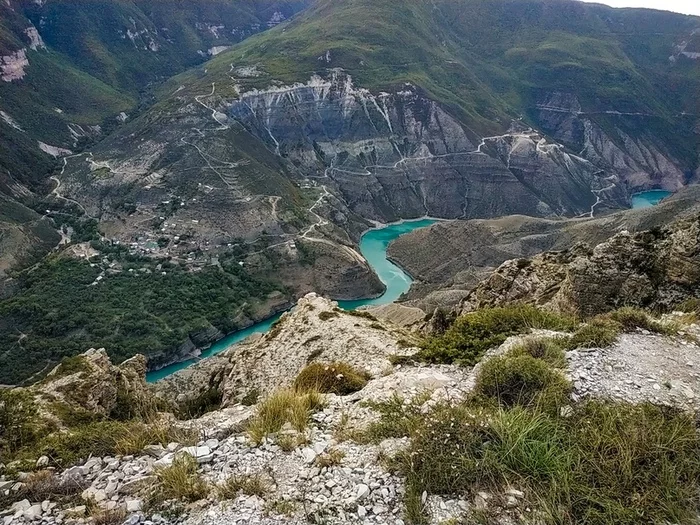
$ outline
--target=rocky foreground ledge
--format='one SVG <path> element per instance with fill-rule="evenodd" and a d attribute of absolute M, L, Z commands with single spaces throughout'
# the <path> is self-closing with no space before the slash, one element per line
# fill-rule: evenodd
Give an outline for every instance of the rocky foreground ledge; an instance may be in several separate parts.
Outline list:
<path fill-rule="evenodd" d="M 119 525 L 182 523 L 191 525 L 321 523 L 407 524 L 407 480 L 393 467 L 391 459 L 409 446 L 409 438 L 367 439 L 366 430 L 382 419 L 382 412 L 393 403 L 426 418 L 436 406 L 455 406 L 472 395 L 481 367 L 529 339 L 561 336 L 556 332 L 540 330 L 510 338 L 490 351 L 476 367 L 406 364 L 405 356 L 415 353 L 415 335 L 367 313 L 341 312 L 335 303 L 311 293 L 267 335 L 250 340 L 214 359 L 197 365 L 157 387 L 155 398 L 144 382 L 145 365 L 139 358 L 115 368 L 102 350 L 90 350 L 76 362 L 59 366 L 45 381 L 26 392 L 35 398 L 43 419 L 52 421 L 52 432 L 71 433 L 62 415 L 84 411 L 114 416 L 124 401 L 157 400 L 158 412 L 149 414 L 148 427 L 168 430 L 139 441 L 129 453 L 94 454 L 65 469 L 52 456 L 26 457 L 5 466 L 0 482 L 2 524 Z M 700 349 L 693 340 L 700 328 L 691 322 L 680 335 L 662 335 L 639 329 L 623 334 L 609 347 L 570 350 L 565 354 L 564 375 L 571 381 L 570 402 L 591 397 L 611 398 L 634 402 L 648 401 L 696 411 L 700 404 Z M 256 436 L 253 431 L 273 394 L 291 386 L 307 364 L 340 362 L 366 371 L 360 390 L 344 395 L 328 393 L 319 397 L 302 426 L 287 422 L 275 432 Z M 428 523 L 454 523 L 487 511 L 496 524 L 532 522 L 532 495 L 525 486 L 508 486 L 498 491 L 483 489 L 451 495 L 418 494 L 420 505 Z M 203 393 L 197 384 L 212 385 L 213 380 L 222 393 L 222 407 L 195 419 L 178 420 L 163 411 L 177 402 Z M 178 497 L 153 498 L 169 482 L 165 473 L 186 473 L 187 490 Z"/>

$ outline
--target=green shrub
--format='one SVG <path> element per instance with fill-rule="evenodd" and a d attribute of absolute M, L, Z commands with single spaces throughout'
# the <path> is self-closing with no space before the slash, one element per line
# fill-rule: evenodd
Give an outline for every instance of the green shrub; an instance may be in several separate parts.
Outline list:
<path fill-rule="evenodd" d="M 199 474 L 197 470 L 198 466 L 196 460 L 187 454 L 181 454 L 176 457 L 171 466 L 154 470 L 157 480 L 157 485 L 151 499 L 152 503 L 156 504 L 168 500 L 174 499 L 189 502 L 193 502 L 205 498 L 209 492 L 209 487 Z"/>
<path fill-rule="evenodd" d="M 371 401 L 364 403 L 370 408 L 379 413 L 379 419 L 371 423 L 362 433 L 365 439 L 377 443 L 385 439 L 410 436 L 415 428 L 419 426 L 424 415 L 421 410 L 422 405 L 429 399 L 430 395 L 426 393 L 407 401 L 395 394 L 389 400 L 377 402 Z"/>
<path fill-rule="evenodd" d="M 430 338 L 423 346 L 417 357 L 432 363 L 457 363 L 471 366 L 478 362 L 487 350 L 503 343 L 508 337 L 534 329 L 571 330 L 575 328 L 577 322 L 573 318 L 544 311 L 528 305 L 516 305 L 507 307 L 483 309 L 460 317 L 443 335 Z"/>
<path fill-rule="evenodd" d="M 92 422 L 80 427 L 76 427 L 63 432 L 54 432 L 39 442 L 35 451 L 35 455 L 47 455 L 53 463 L 60 467 L 67 467 L 82 460 L 86 460 L 92 456 L 105 456 L 114 454 L 119 440 L 128 435 L 129 431 L 128 425 L 120 422 L 108 421 Z"/>
<path fill-rule="evenodd" d="M 483 363 L 476 380 L 475 394 L 496 400 L 503 406 L 510 407 L 518 405 L 527 406 L 552 406 L 556 407 L 566 402 L 570 388 L 569 383 L 559 371 L 553 369 L 544 361 L 527 355 L 495 357 Z"/>
<path fill-rule="evenodd" d="M 306 429 L 311 413 L 322 405 L 322 396 L 316 391 L 308 391 L 302 392 L 291 389 L 277 391 L 259 404 L 255 415 L 248 426 L 248 432 L 252 440 L 256 443 L 260 443 L 267 435 L 279 432 L 286 423 L 290 423 L 299 433 Z"/>
<path fill-rule="evenodd" d="M 425 490 L 432 494 L 461 494 L 469 492 L 474 486 L 478 486 L 488 474 L 482 467 L 482 463 L 490 436 L 487 414 L 474 411 L 464 405 L 453 407 L 440 407 L 416 421 L 416 425 L 411 431 L 411 445 L 409 450 L 399 455 L 400 466 L 407 479 L 408 487 L 415 486 L 419 494 Z"/>
<path fill-rule="evenodd" d="M 13 454 L 23 447 L 32 445 L 38 440 L 40 436 L 48 430 L 37 414 L 37 408 L 33 398 L 29 392 L 18 389 L 0 389 L 0 459 Z"/>
<path fill-rule="evenodd" d="M 399 470 L 406 476 L 407 507 L 415 522 L 423 522 L 423 510 L 416 496 L 424 493 L 452 495 L 468 493 L 480 487 L 496 492 L 515 487 L 525 490 L 529 506 L 534 507 L 541 521 L 548 524 L 633 525 L 641 523 L 692 523 L 696 516 L 697 495 L 700 488 L 700 438 L 692 415 L 664 407 L 606 402 L 588 402 L 576 407 L 571 417 L 563 418 L 534 409 L 522 407 L 493 410 L 472 402 L 453 407 L 439 407 L 424 417 L 412 431 L 410 448 L 397 458 Z"/>
<path fill-rule="evenodd" d="M 120 436 L 115 445 L 115 452 L 124 455 L 132 455 L 137 454 L 143 450 L 147 445 L 159 444 L 165 446 L 173 442 L 189 445 L 195 445 L 198 439 L 198 435 L 197 431 L 191 430 L 182 430 L 165 422 L 152 422 L 147 424 L 137 423 L 132 423 L 127 426 L 127 430 L 124 434 Z"/>
<path fill-rule="evenodd" d="M 604 348 L 610 346 L 616 342 L 621 330 L 621 325 L 617 322 L 613 320 L 600 317 L 596 317 L 576 330 L 566 345 L 567 349 L 586 348 Z"/>
<path fill-rule="evenodd" d="M 63 358 L 56 370 L 50 377 L 51 380 L 70 375 L 84 372 L 89 370 L 89 366 L 85 357 L 79 355 L 77 356 L 67 357 Z"/>
<path fill-rule="evenodd" d="M 294 383 L 294 388 L 300 391 L 315 391 L 323 393 L 332 393 L 338 395 L 347 395 L 361 390 L 367 383 L 370 377 L 367 372 L 358 370 L 346 363 L 339 362 L 327 363 L 321 363 L 315 362 L 305 367 L 298 376 Z"/>
<path fill-rule="evenodd" d="M 643 523 L 691 523 L 695 518 L 700 476 L 700 441 L 693 416 L 673 409 L 646 404 L 638 405 L 591 402 L 582 406 L 567 426 L 576 460 L 576 468 L 572 474 L 568 493 L 560 495 L 560 501 L 569 506 L 571 515 L 586 523 L 613 523 L 622 525 Z"/>
<path fill-rule="evenodd" d="M 567 365 L 563 347 L 566 343 L 566 338 L 547 338 L 541 337 L 525 339 L 521 344 L 514 347 L 509 351 L 508 355 L 515 356 L 527 355 L 544 361 L 550 365 L 557 368 L 563 368 Z"/>
<path fill-rule="evenodd" d="M 60 467 L 67 467 L 91 456 L 105 456 L 117 454 L 135 454 L 141 452 L 145 446 L 152 444 L 166 445 L 174 441 L 185 443 L 196 441 L 191 433 L 179 430 L 167 424 L 153 423 L 105 421 L 99 421 L 71 428 L 63 432 L 55 432 L 47 436 L 32 447 L 23 452 L 34 456 L 47 455 L 54 464 Z"/>
<path fill-rule="evenodd" d="M 631 331 L 639 328 L 658 333 L 666 334 L 670 334 L 675 331 L 673 326 L 664 324 L 655 319 L 645 311 L 637 308 L 629 307 L 625 307 L 609 313 L 608 317 L 621 325 L 623 331 Z"/>

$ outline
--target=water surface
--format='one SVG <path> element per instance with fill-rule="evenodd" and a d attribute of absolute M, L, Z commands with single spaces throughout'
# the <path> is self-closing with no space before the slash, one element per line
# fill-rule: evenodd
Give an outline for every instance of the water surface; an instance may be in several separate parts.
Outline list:
<path fill-rule="evenodd" d="M 360 243 L 360 251 L 386 287 L 384 294 L 377 298 L 348 301 L 339 301 L 339 306 L 347 310 L 352 310 L 366 305 L 377 306 L 393 302 L 410 289 L 412 278 L 399 267 L 387 259 L 387 248 L 389 243 L 405 233 L 433 224 L 437 220 L 431 219 L 421 219 L 410 221 L 403 221 L 367 231 L 362 237 Z M 234 333 L 222 339 L 203 352 L 199 358 L 174 364 L 157 371 L 147 373 L 147 382 L 156 382 L 176 372 L 184 369 L 201 359 L 213 356 L 226 350 L 233 345 L 256 333 L 266 333 L 282 313 L 242 330 Z"/>
<path fill-rule="evenodd" d="M 632 208 L 635 209 L 651 207 L 657 205 L 660 201 L 673 193 L 665 190 L 651 190 L 642 192 L 632 195 Z"/>

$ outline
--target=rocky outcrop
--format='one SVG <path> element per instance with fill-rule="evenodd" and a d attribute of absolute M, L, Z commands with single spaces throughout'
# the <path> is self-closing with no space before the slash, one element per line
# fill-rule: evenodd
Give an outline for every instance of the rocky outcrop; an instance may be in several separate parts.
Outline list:
<path fill-rule="evenodd" d="M 639 111 L 625 112 L 617 108 L 601 108 L 596 111 L 584 111 L 576 95 L 563 92 L 550 92 L 541 96 L 534 110 L 538 123 L 557 140 L 565 144 L 596 165 L 615 173 L 632 192 L 659 187 L 674 191 L 688 183 L 686 172 L 693 168 L 676 159 L 649 130 L 655 120 L 653 113 Z M 596 120 L 603 118 L 613 119 L 615 127 L 604 129 Z"/>
<path fill-rule="evenodd" d="M 284 438 L 297 432 L 286 427 L 256 445 L 249 438 L 245 425 L 255 416 L 257 407 L 235 404 L 193 420 L 176 423 L 178 427 L 196 432 L 193 442 L 148 443 L 142 450 L 127 456 L 98 456 L 54 474 L 58 480 L 79 486 L 74 498 L 65 500 L 52 496 L 42 502 L 19 497 L 30 475 L 0 474 L 0 494 L 15 502 L 0 511 L 7 524 L 28 525 L 40 520 L 48 525 L 81 525 L 90 511 L 108 512 L 129 524 L 188 525 L 242 523 L 303 525 L 313 516 L 322 516 L 324 524 L 401 524 L 406 511 L 406 480 L 385 462 L 411 444 L 408 437 L 386 439 L 378 443 L 352 439 L 354 433 L 377 421 L 380 416 L 373 403 L 399 400 L 428 417 L 434 406 L 456 405 L 470 397 L 480 367 L 388 365 L 360 391 L 344 397 L 329 394 L 324 397 L 324 406 L 314 412 L 303 432 L 303 442 L 290 450 L 281 446 Z M 587 398 L 615 399 L 631 403 L 648 402 L 697 411 L 700 395 L 700 386 L 697 379 L 698 344 L 640 331 L 624 334 L 611 347 L 568 351 L 564 371 L 572 383 L 571 403 Z M 383 358 L 377 347 L 379 343 L 397 344 L 395 328 L 388 324 L 380 342 L 369 333 L 368 318 L 340 315 L 317 323 L 313 316 L 337 313 L 331 302 L 312 296 L 302 299 L 301 307 L 289 315 L 274 339 L 258 339 L 240 347 L 239 358 L 252 349 L 281 352 L 278 357 L 266 356 L 245 363 L 272 372 L 260 397 L 289 383 L 296 367 L 284 361 L 307 355 L 294 344 L 294 329 L 298 337 L 333 322 L 335 327 L 323 331 L 323 341 L 334 359 L 341 344 L 350 347 L 348 359 L 360 359 L 359 349 L 352 347 L 352 336 L 357 336 L 357 345 L 369 344 L 368 363 L 378 365 Z M 526 487 L 508 487 L 505 494 L 474 484 L 474 490 L 450 494 L 424 494 L 422 504 L 429 525 L 463 520 L 487 508 L 497 523 L 520 523 L 519 516 L 532 506 Z M 180 500 L 172 515 L 148 504 L 152 489 L 158 484 L 157 472 L 186 454 L 196 459 L 196 474 L 212 488 L 232 479 L 257 479 L 265 490 L 224 495 L 214 489 L 208 497 L 191 503 Z M 485 354 L 483 363 L 505 353 L 529 337 L 556 337 L 562 334 L 538 330 L 533 335 L 515 336 Z M 98 371 L 110 369 L 102 351 L 90 351 L 83 357 Z M 143 362 L 136 358 L 123 368 L 123 374 L 143 375 Z M 700 327 L 691 324 L 686 329 L 696 335 Z M 274 362 L 280 373 L 267 368 Z M 38 469 L 46 464 L 41 457 Z M 304 318 L 310 327 L 304 330 Z"/>
<path fill-rule="evenodd" d="M 336 71 L 325 77 L 314 76 L 306 83 L 244 91 L 237 100 L 225 105 L 228 116 L 240 122 L 272 150 L 309 170 L 325 167 L 322 175 L 334 181 L 350 208 L 361 216 L 385 222 L 424 215 L 455 218 L 490 217 L 511 213 L 521 213 L 538 216 L 590 213 L 593 207 L 605 202 L 614 207 L 623 207 L 627 198 L 614 173 L 566 151 L 560 145 L 550 143 L 536 131 L 516 123 L 503 136 L 477 137 L 417 87 L 407 84 L 400 91 L 375 93 L 354 84 L 350 75 Z"/>
<path fill-rule="evenodd" d="M 43 380 L 28 389 L 39 405 L 44 416 L 60 425 L 64 416 L 68 413 L 84 413 L 99 417 L 109 417 L 123 409 L 136 412 L 149 405 L 151 397 L 145 382 L 146 360 L 144 356 L 137 355 L 116 366 L 112 365 L 105 349 L 90 349 L 85 353 L 65 360 L 51 371 Z"/>
<path fill-rule="evenodd" d="M 266 335 L 252 337 L 210 360 L 204 360 L 157 383 L 155 387 L 162 397 L 175 401 L 182 401 L 183 395 L 194 397 L 211 386 L 213 378 L 224 395 L 223 405 L 230 405 L 255 392 L 263 396 L 269 392 L 269 385 L 288 386 L 305 366 L 313 361 L 327 362 L 342 361 L 368 372 L 375 378 L 391 367 L 390 356 L 411 353 L 410 349 L 397 344 L 397 339 L 410 336 L 397 327 L 377 320 L 371 314 L 348 312 L 338 309 L 337 304 L 314 294 L 309 294 L 298 302 L 293 310 L 283 315 Z"/>
<path fill-rule="evenodd" d="M 25 75 L 25 69 L 30 65 L 26 53 L 26 49 L 21 49 L 9 55 L 0 56 L 0 79 L 5 82 L 11 82 L 23 79 Z"/>
<path fill-rule="evenodd" d="M 452 308 L 459 304 L 473 288 L 507 260 L 528 258 L 547 251 L 562 251 L 582 242 L 594 247 L 622 231 L 638 232 L 666 225 L 680 218 L 691 217 L 700 212 L 700 186 L 687 186 L 655 207 L 627 210 L 597 218 L 566 219 L 554 220 L 520 216 L 510 216 L 490 220 L 444 221 L 402 236 L 390 244 L 388 251 L 389 257 L 396 261 L 416 279 L 408 295 L 409 303 L 431 313 L 437 307 Z"/>
<path fill-rule="evenodd" d="M 700 295 L 700 217 L 680 221 L 670 226 L 633 234 L 625 231 L 591 249 L 584 245 L 578 245 L 560 253 L 546 253 L 532 258 L 507 261 L 469 294 L 461 304 L 461 312 L 473 311 L 480 308 L 518 302 L 530 303 L 557 311 L 588 316 L 606 312 L 622 306 L 633 306 L 667 310 L 685 300 Z"/>

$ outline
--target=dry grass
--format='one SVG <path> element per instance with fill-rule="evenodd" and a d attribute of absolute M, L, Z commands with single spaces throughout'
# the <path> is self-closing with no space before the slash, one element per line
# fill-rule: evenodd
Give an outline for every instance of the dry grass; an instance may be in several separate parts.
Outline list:
<path fill-rule="evenodd" d="M 161 503 L 168 500 L 179 500 L 189 502 L 193 502 L 205 498 L 209 492 L 209 487 L 199 474 L 197 460 L 186 454 L 177 456 L 171 466 L 157 469 L 155 471 L 158 483 L 152 495 L 151 503 Z"/>
<path fill-rule="evenodd" d="M 312 412 L 322 406 L 323 400 L 321 394 L 316 391 L 309 391 L 301 392 L 291 389 L 285 389 L 275 393 L 258 405 L 257 411 L 248 428 L 248 433 L 254 443 L 259 444 L 266 436 L 279 432 L 286 423 L 290 423 L 296 431 L 303 432 L 307 427 L 310 416 Z"/>
<path fill-rule="evenodd" d="M 9 508 L 12 503 L 26 499 L 33 502 L 40 502 L 45 500 L 60 501 L 71 501 L 77 497 L 89 484 L 77 479 L 61 479 L 52 470 L 40 470 L 29 474 L 23 481 L 23 485 L 19 491 L 11 492 L 6 496 L 0 493 L 0 508 Z"/>
<path fill-rule="evenodd" d="M 118 508 L 113 510 L 99 510 L 91 516 L 93 521 L 94 525 L 119 525 L 123 524 L 127 516 L 126 510 L 122 508 Z"/>
<path fill-rule="evenodd" d="M 241 494 L 252 496 L 256 496 L 261 498 L 270 491 L 270 485 L 261 472 L 260 473 L 250 474 L 235 475 L 230 477 L 223 483 L 217 487 L 217 492 L 220 498 L 226 500 L 234 500 Z"/>
<path fill-rule="evenodd" d="M 341 362 L 323 363 L 316 362 L 310 364 L 303 369 L 294 382 L 294 389 L 301 391 L 315 391 L 323 393 L 332 393 L 338 395 L 347 395 L 361 390 L 367 383 L 370 377 L 368 373 L 362 370 L 358 370 L 346 363 Z"/>
<path fill-rule="evenodd" d="M 339 449 L 331 448 L 326 452 L 318 456 L 315 460 L 315 464 L 320 468 L 327 468 L 340 465 L 342 461 L 345 456 L 345 453 Z"/>
<path fill-rule="evenodd" d="M 147 445 L 159 444 L 166 446 L 168 443 L 175 442 L 187 445 L 195 445 L 199 437 L 196 432 L 183 430 L 166 423 L 159 422 L 150 424 L 139 424 L 131 425 L 130 431 L 123 435 L 117 440 L 115 450 L 118 454 L 127 455 L 137 454 L 143 450 Z"/>

